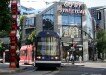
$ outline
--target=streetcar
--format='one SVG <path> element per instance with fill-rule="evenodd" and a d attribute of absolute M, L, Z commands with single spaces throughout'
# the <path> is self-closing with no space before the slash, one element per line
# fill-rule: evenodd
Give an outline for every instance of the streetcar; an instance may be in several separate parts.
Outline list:
<path fill-rule="evenodd" d="M 46 30 L 47 31 L 43 31 L 39 32 L 36 38 L 35 45 L 36 45 L 35 58 L 35 66 L 38 67 L 60 67 L 61 65 L 61 52 L 60 48 L 61 50 L 60 45 L 60 39 L 59 35 L 55 32 L 54 31 Z"/>

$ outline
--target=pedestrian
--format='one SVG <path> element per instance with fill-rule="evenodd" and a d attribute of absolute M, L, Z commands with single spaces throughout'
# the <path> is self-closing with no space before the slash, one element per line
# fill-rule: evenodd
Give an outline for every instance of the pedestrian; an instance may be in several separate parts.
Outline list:
<path fill-rule="evenodd" d="M 79 61 L 81 64 L 82 60 L 82 56 L 79 56 Z"/>
<path fill-rule="evenodd" d="M 2 62 L 1 60 L 0 62 L 4 63 L 5 61 L 4 62 L 5 59 L 5 55 L 4 57 L 5 53 L 5 46 L 3 42 L 3 41 L 0 40 L 0 58 L 2 58 Z"/>
<path fill-rule="evenodd" d="M 76 61 L 79 61 L 79 57 L 80 56 L 76 55 Z"/>
<path fill-rule="evenodd" d="M 69 62 L 69 52 L 67 52 L 66 61 L 67 62 Z"/>
<path fill-rule="evenodd" d="M 69 56 L 66 57 L 66 62 L 69 62 Z"/>
<path fill-rule="evenodd" d="M 70 55 L 70 59 L 72 63 L 73 65 L 74 63 L 74 55 L 72 54 Z"/>

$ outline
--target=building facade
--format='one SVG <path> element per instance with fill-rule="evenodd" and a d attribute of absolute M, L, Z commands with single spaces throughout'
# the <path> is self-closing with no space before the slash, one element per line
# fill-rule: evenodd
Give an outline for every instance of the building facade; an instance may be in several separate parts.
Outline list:
<path fill-rule="evenodd" d="M 32 32 L 33 31 L 35 30 L 36 26 L 36 15 L 35 14 L 31 14 L 29 15 L 24 15 L 23 26 L 22 30 L 23 28 L 22 33 L 22 41 L 23 41 L 22 45 L 26 44 L 25 43 L 25 41 Z"/>
<path fill-rule="evenodd" d="M 99 7 L 95 7 L 89 8 L 91 15 L 95 20 L 96 23 L 95 28 L 96 28 L 95 33 L 97 33 L 102 30 L 106 30 L 106 6 L 101 6 Z M 103 55 L 101 53 L 99 48 L 98 50 L 98 44 L 100 43 L 96 42 L 98 43 L 94 43 L 97 44 L 97 48 L 95 52 L 96 52 L 98 59 L 102 58 Z M 106 57 L 104 52 L 104 54 L 104 60 Z M 97 38 L 98 40 L 98 35 Z M 102 35 L 102 37 L 103 37 L 103 36 Z"/>
<path fill-rule="evenodd" d="M 70 45 L 74 45 L 75 47 L 74 54 L 75 52 L 75 57 L 77 60 L 77 57 L 82 56 L 83 60 L 84 61 L 88 61 L 89 59 L 89 55 L 88 44 L 89 40 L 93 40 L 94 35 L 93 31 L 93 27 L 92 20 L 91 16 L 86 6 L 83 2 L 73 1 L 64 1 L 60 2 L 56 2 L 52 5 L 36 16 L 37 20 L 36 18 L 36 29 L 38 34 L 40 31 L 47 30 L 52 30 L 56 32 L 60 35 L 63 48 L 63 52 L 62 56 L 63 58 L 67 56 L 67 51 L 72 52 L 72 46 Z"/>
<path fill-rule="evenodd" d="M 99 7 L 95 7 L 89 8 L 91 15 L 96 21 L 96 26 L 97 28 L 106 29 L 106 6 L 101 6 Z"/>
<path fill-rule="evenodd" d="M 26 15 L 33 14 L 36 12 L 34 8 L 28 8 L 24 6 L 21 5 L 20 4 L 18 9 L 20 10 L 20 14 L 22 15 Z"/>

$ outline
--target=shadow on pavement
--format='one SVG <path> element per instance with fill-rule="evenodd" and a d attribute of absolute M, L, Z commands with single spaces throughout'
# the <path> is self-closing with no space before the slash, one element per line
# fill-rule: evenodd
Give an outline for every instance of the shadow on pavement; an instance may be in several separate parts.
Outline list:
<path fill-rule="evenodd" d="M 39 67 L 34 70 L 39 71 L 54 71 L 58 69 L 54 67 L 53 67 Z"/>

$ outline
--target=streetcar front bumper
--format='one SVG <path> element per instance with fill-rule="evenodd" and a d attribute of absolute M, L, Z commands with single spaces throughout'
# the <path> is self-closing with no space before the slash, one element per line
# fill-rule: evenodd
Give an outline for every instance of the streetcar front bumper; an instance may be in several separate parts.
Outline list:
<path fill-rule="evenodd" d="M 60 67 L 61 65 L 61 61 L 36 61 L 35 64 L 36 67 Z"/>

